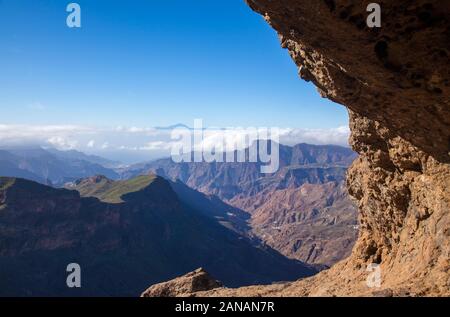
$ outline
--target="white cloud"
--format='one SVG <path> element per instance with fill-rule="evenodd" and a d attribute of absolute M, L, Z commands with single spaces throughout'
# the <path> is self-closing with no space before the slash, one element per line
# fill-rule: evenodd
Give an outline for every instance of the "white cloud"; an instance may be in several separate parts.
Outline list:
<path fill-rule="evenodd" d="M 295 145 L 301 143 L 317 144 L 322 145 L 331 144 L 344 146 L 348 146 L 348 140 L 350 133 L 350 129 L 346 126 L 328 129 L 302 129 L 298 128 L 270 129 L 255 129 L 258 133 L 258 139 L 264 139 L 268 138 L 262 136 L 261 132 L 265 131 L 269 133 L 268 135 L 270 138 L 271 133 L 277 133 L 276 137 L 271 136 L 274 139 L 285 145 Z M 195 144 L 195 149 L 200 150 L 201 148 L 209 150 L 214 149 L 222 152 L 224 146 L 238 144 L 238 149 L 242 149 L 239 145 L 243 145 L 247 144 L 246 139 L 250 132 L 246 129 L 226 130 L 216 129 L 218 130 L 205 130 L 202 142 Z"/>
<path fill-rule="evenodd" d="M 120 146 L 118 146 L 117 149 L 120 150 L 134 151 L 138 151 L 139 149 L 140 148 L 135 146 L 135 147 L 128 146 L 122 145 Z"/>
<path fill-rule="evenodd" d="M 348 145 L 348 139 L 350 134 L 350 130 L 348 126 L 342 126 L 337 128 L 323 129 L 280 129 L 280 142 L 287 145 L 294 145 L 299 143 L 322 144 L 332 144 L 346 146 Z"/>
<path fill-rule="evenodd" d="M 12 125 L 0 124 L 0 141 L 7 142 L 46 142 L 50 139 L 56 137 L 67 137 L 90 133 L 94 133 L 94 129 L 86 127 L 73 125 L 47 125 L 43 126 L 39 125 Z"/>
<path fill-rule="evenodd" d="M 116 132 L 128 133 L 133 134 L 139 134 L 152 135 L 156 135 L 159 133 L 158 129 L 153 128 L 149 128 L 135 127 L 136 126 L 131 127 L 117 126 L 115 129 Z"/>
<path fill-rule="evenodd" d="M 173 142 L 169 141 L 156 141 L 152 142 L 149 142 L 143 146 L 142 146 L 137 149 L 145 151 L 158 150 L 170 150 L 172 146 Z"/>
<path fill-rule="evenodd" d="M 78 143 L 76 140 L 71 140 L 64 138 L 60 136 L 55 136 L 48 139 L 47 142 L 57 148 L 67 150 L 73 149 L 77 147 Z"/>
<path fill-rule="evenodd" d="M 63 149 L 75 149 L 100 154 L 104 152 L 127 152 L 139 154 L 139 152 L 156 154 L 160 156 L 168 156 L 172 147 L 180 141 L 171 139 L 171 129 L 160 129 L 118 126 L 120 127 L 101 128 L 73 125 L 16 125 L 0 124 L 0 146 L 19 143 L 34 144 L 45 146 L 53 146 Z M 349 130 L 347 126 L 325 129 L 282 128 L 278 130 L 280 143 L 287 145 L 294 145 L 299 143 L 348 145 Z M 214 148 L 219 151 L 223 150 L 223 137 L 226 144 L 246 144 L 242 141 L 248 129 L 235 130 L 225 133 L 223 129 L 208 129 L 203 131 L 205 135 L 201 144 L 195 144 L 195 149 L 202 147 L 209 149 Z M 188 133 L 193 131 L 188 129 Z"/>
<path fill-rule="evenodd" d="M 90 140 L 87 144 L 86 146 L 89 148 L 94 148 L 95 144 L 95 140 Z"/>

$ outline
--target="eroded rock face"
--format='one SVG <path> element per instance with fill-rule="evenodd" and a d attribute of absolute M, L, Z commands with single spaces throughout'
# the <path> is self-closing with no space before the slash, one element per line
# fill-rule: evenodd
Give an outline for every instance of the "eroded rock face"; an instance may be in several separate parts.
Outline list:
<path fill-rule="evenodd" d="M 388 296 L 417 295 L 450 295 L 450 216 L 450 2 L 438 0 L 415 0 L 377 1 L 382 7 L 382 28 L 370 29 L 366 26 L 366 7 L 370 1 L 348 0 L 247 0 L 250 7 L 261 14 L 280 35 L 282 46 L 288 49 L 299 70 L 302 78 L 315 84 L 323 96 L 348 107 L 350 115 L 351 145 L 360 155 L 348 172 L 348 189 L 359 205 L 361 228 L 359 238 L 350 257 L 316 276 L 293 283 L 269 286 L 258 286 L 236 289 L 219 288 L 201 295 L 249 296 L 264 295 L 278 296 L 363 295 Z M 369 287 L 366 282 L 369 273 L 365 270 L 372 263 L 381 264 L 381 287 Z"/>
<path fill-rule="evenodd" d="M 381 289 L 391 289 L 393 295 L 422 294 L 449 294 L 450 223 L 450 59 L 450 3 L 445 1 L 378 1 L 382 9 L 382 28 L 371 29 L 366 26 L 366 7 L 370 1 L 342 0 L 304 1 L 296 0 L 247 0 L 250 7 L 261 14 L 279 33 L 283 47 L 287 48 L 298 66 L 301 77 L 316 84 L 322 95 L 348 107 L 350 115 L 351 145 L 360 155 L 348 173 L 348 189 L 359 205 L 361 228 L 360 236 L 350 258 L 336 267 L 313 278 L 302 281 L 291 292 L 305 295 L 324 294 L 371 294 L 379 291 L 367 287 L 365 268 L 371 263 L 381 264 L 382 280 Z"/>

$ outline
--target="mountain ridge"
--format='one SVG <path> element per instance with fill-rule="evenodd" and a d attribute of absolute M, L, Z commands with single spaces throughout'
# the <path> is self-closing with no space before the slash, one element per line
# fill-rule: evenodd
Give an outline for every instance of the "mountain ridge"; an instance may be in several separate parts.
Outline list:
<path fill-rule="evenodd" d="M 50 184 L 56 186 L 60 186 L 67 182 L 75 180 L 79 178 L 99 174 L 103 174 L 113 179 L 119 178 L 119 174 L 112 169 L 99 164 L 101 162 L 107 165 L 115 162 L 95 156 L 90 156 L 78 151 L 71 151 L 67 152 L 54 149 L 45 149 L 41 147 L 5 147 L 0 149 L 0 176 L 21 177 L 29 179 L 45 184 Z"/>
<path fill-rule="evenodd" d="M 180 200 L 168 181 L 162 178 L 149 176 L 153 181 L 148 185 L 131 192 L 124 191 L 121 203 L 106 203 L 94 197 L 81 197 L 78 191 L 54 188 L 19 178 L 0 178 L 0 249 L 1 281 L 0 294 L 11 296 L 79 296 L 83 295 L 136 296 L 142 292 L 149 283 L 154 283 L 180 275 L 202 266 L 213 272 L 227 285 L 244 285 L 294 279 L 316 273 L 313 267 L 286 258 L 268 247 L 254 245 L 250 240 L 218 223 L 214 218 L 205 216 L 206 211 L 198 211 L 186 205 Z M 65 266 L 70 263 L 79 263 L 82 268 L 84 285 L 81 289 L 68 289 L 65 284 Z"/>

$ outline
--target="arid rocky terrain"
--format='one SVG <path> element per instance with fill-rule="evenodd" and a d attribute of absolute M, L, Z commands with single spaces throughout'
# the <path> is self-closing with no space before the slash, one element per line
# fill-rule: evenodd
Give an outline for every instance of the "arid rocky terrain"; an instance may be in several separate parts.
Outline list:
<path fill-rule="evenodd" d="M 345 184 L 347 168 L 357 156 L 351 149 L 339 146 L 300 144 L 293 146 L 280 145 L 280 169 L 274 174 L 265 174 L 260 172 L 260 163 L 247 162 L 243 163 L 175 163 L 169 158 L 156 161 L 130 168 L 123 173 L 126 178 L 142 174 L 155 173 L 165 178 L 180 182 L 211 197 L 215 197 L 242 211 L 235 219 L 244 221 L 247 214 L 249 228 L 244 233 L 255 235 L 272 247 L 286 256 L 306 263 L 325 266 L 330 266 L 349 255 L 358 234 L 356 205 L 350 200 Z"/>
<path fill-rule="evenodd" d="M 371 29 L 365 23 L 369 1 L 345 0 L 246 0 L 250 7 L 261 14 L 279 34 L 282 46 L 288 50 L 299 69 L 300 77 L 316 85 L 323 96 L 347 107 L 350 115 L 351 146 L 360 155 L 350 168 L 347 179 L 347 187 L 350 194 L 358 203 L 360 226 L 359 237 L 350 257 L 313 277 L 290 283 L 233 289 L 223 288 L 190 292 L 183 288 L 169 294 L 188 296 L 337 296 L 342 295 L 361 296 L 450 296 L 450 290 L 450 68 L 450 2 L 438 0 L 418 0 L 378 1 L 382 9 L 382 27 Z M 369 287 L 366 281 L 369 274 L 367 267 L 377 263 L 381 271 L 381 287 Z M 144 295 L 157 296 L 163 294 L 151 288 Z M 177 279 L 164 286 L 177 285 Z"/>

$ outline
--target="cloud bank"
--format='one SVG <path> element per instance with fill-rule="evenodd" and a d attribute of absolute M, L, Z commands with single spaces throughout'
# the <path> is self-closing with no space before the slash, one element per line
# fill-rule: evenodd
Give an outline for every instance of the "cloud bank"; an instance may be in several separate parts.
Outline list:
<path fill-rule="evenodd" d="M 172 129 L 167 128 L 118 127 L 104 128 L 74 125 L 22 125 L 0 124 L 0 146 L 29 145 L 34 145 L 46 147 L 53 147 L 63 150 L 78 150 L 89 153 L 108 156 L 115 156 L 116 160 L 119 156 L 126 161 L 137 161 L 170 155 L 170 149 L 176 141 L 171 138 Z M 344 146 L 348 146 L 349 129 L 346 125 L 338 128 L 322 129 L 288 128 L 282 128 L 278 130 L 280 143 L 287 145 L 294 145 L 299 143 L 322 144 L 332 144 Z M 206 148 L 216 146 L 223 136 L 223 129 L 209 129 L 204 131 L 204 137 L 201 144 L 194 144 L 195 148 L 202 146 Z M 236 142 L 243 137 L 238 130 L 233 133 L 227 133 L 227 142 Z"/>

